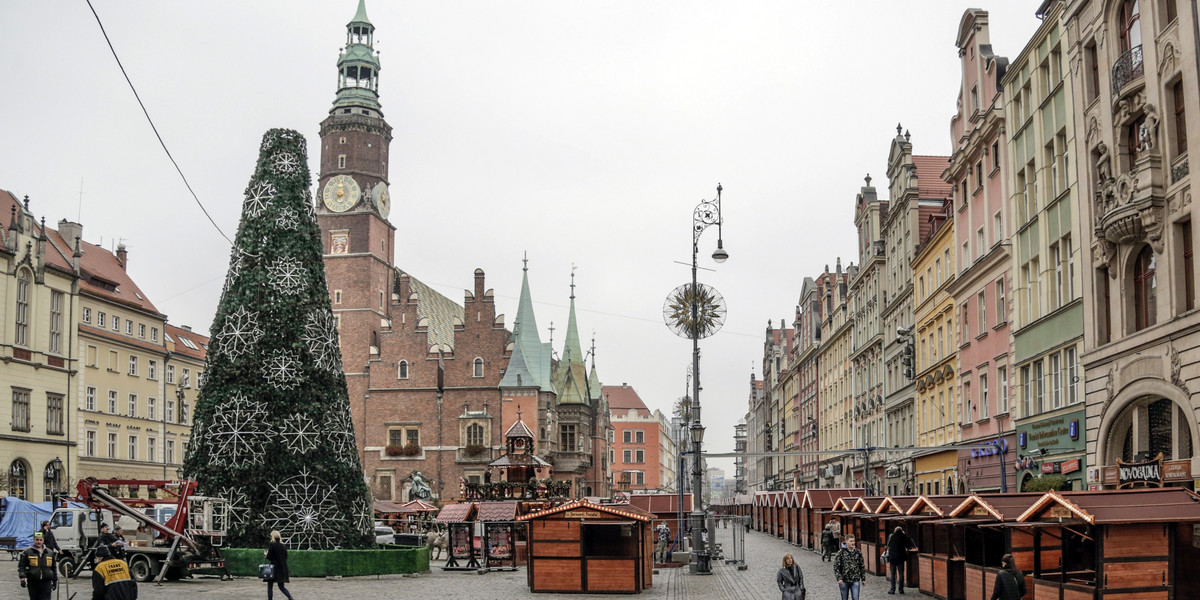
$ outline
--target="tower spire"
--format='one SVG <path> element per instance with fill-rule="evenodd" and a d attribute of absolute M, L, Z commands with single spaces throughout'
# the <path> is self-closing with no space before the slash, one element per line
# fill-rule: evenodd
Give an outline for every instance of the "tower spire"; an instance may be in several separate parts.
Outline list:
<path fill-rule="evenodd" d="M 365 0 L 359 0 L 358 9 L 353 19 L 347 25 L 346 45 L 338 59 L 338 91 L 330 114 L 365 114 L 369 116 L 383 116 L 378 113 L 381 109 L 378 97 L 378 76 L 380 69 L 379 59 L 373 47 L 374 26 L 366 16 Z"/>
<path fill-rule="evenodd" d="M 578 332 L 575 305 L 575 276 L 574 271 L 576 267 L 572 264 L 571 281 L 571 285 L 570 306 L 566 338 L 563 355 L 563 360 L 567 362 L 580 362 L 581 364 L 584 357 L 582 350 Z"/>

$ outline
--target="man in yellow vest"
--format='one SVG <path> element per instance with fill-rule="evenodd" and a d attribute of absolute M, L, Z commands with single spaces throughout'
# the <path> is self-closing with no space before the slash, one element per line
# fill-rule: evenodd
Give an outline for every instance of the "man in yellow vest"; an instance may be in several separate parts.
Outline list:
<path fill-rule="evenodd" d="M 51 596 L 51 591 L 56 588 L 57 582 L 54 553 L 45 547 L 43 534 L 39 532 L 34 534 L 33 545 L 21 553 L 18 566 L 18 573 L 22 587 L 27 587 L 30 600 L 49 600 Z"/>
<path fill-rule="evenodd" d="M 138 590 L 136 582 L 132 579 L 128 566 L 125 562 L 114 557 L 110 548 L 105 545 L 96 546 L 95 553 L 96 558 L 99 562 L 94 567 L 92 577 L 93 592 L 92 600 L 138 600 Z"/>

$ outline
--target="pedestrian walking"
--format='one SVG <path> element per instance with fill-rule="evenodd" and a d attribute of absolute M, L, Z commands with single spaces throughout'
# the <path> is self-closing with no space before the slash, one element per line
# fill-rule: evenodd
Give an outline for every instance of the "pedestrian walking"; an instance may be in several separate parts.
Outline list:
<path fill-rule="evenodd" d="M 1014 557 L 1010 554 L 1005 554 L 1001 560 L 1001 569 L 997 574 L 996 580 L 991 600 L 1020 600 L 1026 593 L 1026 587 L 1024 575 L 1016 566 Z"/>
<path fill-rule="evenodd" d="M 266 551 L 266 560 L 273 565 L 273 576 L 266 581 L 268 588 L 268 600 L 273 600 L 273 586 L 278 585 L 280 591 L 285 595 L 288 600 L 293 600 L 293 597 L 284 585 L 290 581 L 287 559 L 287 548 L 282 544 L 280 531 L 272 530 L 270 534 L 270 542 Z"/>
<path fill-rule="evenodd" d="M 842 548 L 834 558 L 834 572 L 839 584 L 841 600 L 859 600 L 861 587 L 866 581 L 866 572 L 863 557 L 856 544 L 856 539 L 854 535 L 850 534 L 845 536 Z"/>
<path fill-rule="evenodd" d="M 898 586 L 900 594 L 904 594 L 904 589 L 909 553 L 916 550 L 910 538 L 901 526 L 897 526 L 887 540 L 886 548 L 887 562 L 889 566 L 890 586 L 888 594 L 895 594 Z"/>
<path fill-rule="evenodd" d="M 50 600 L 52 591 L 57 587 L 57 574 L 54 553 L 44 546 L 44 533 L 36 532 L 34 536 L 32 545 L 21 553 L 18 566 L 18 571 L 21 587 L 27 588 L 30 600 Z"/>
<path fill-rule="evenodd" d="M 777 584 L 782 594 L 781 600 L 805 600 L 806 592 L 802 570 L 795 562 L 793 557 L 790 553 L 784 555 L 781 567 L 777 573 Z"/>
<path fill-rule="evenodd" d="M 50 521 L 42 521 L 40 531 L 43 537 L 45 547 L 56 554 L 61 551 L 50 526 Z"/>
<path fill-rule="evenodd" d="M 822 561 L 832 560 L 832 557 L 837 548 L 835 535 L 832 529 L 832 525 L 827 523 L 822 531 L 820 542 L 822 551 L 821 554 Z"/>
<path fill-rule="evenodd" d="M 111 548 L 107 545 L 96 546 L 95 557 L 97 564 L 93 567 L 92 582 L 93 591 L 92 600 L 138 600 L 138 589 L 137 584 L 132 578 L 127 564 L 113 555 Z"/>

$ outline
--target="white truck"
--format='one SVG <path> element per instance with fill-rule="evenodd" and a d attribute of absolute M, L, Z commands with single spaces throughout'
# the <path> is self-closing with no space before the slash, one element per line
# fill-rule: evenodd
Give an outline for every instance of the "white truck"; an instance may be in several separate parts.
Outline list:
<path fill-rule="evenodd" d="M 51 527 L 62 553 L 59 563 L 64 574 L 73 578 L 90 566 L 101 523 L 120 524 L 127 543 L 124 552 L 133 578 L 139 582 L 181 579 L 193 572 L 218 572 L 224 580 L 230 576 L 221 552 L 227 521 L 227 507 L 224 499 L 195 496 L 195 481 L 96 480 L 89 478 L 78 482 L 76 499 L 90 508 L 60 508 L 53 513 Z M 145 485 L 170 490 L 174 497 L 170 504 L 143 499 L 117 498 L 105 486 L 138 486 Z"/>

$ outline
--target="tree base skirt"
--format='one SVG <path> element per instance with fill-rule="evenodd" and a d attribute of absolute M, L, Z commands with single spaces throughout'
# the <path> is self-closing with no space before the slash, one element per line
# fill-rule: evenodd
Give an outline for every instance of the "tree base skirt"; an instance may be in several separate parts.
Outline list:
<path fill-rule="evenodd" d="M 429 572 L 429 549 L 425 547 L 410 547 L 382 546 L 375 549 L 315 550 L 288 550 L 289 577 L 294 578 L 300 577 L 359 576 Z M 257 576 L 258 566 L 265 561 L 264 549 L 224 548 L 223 553 L 230 572 L 236 576 Z"/>

